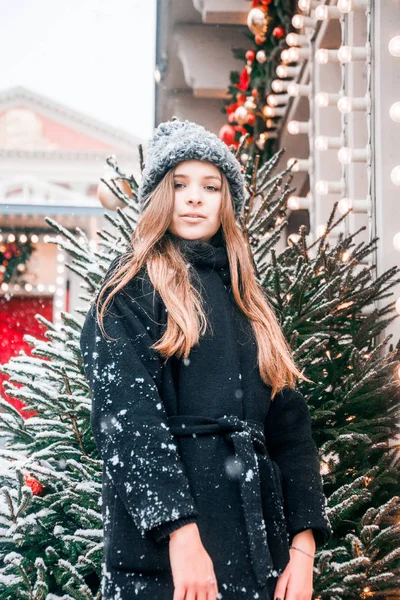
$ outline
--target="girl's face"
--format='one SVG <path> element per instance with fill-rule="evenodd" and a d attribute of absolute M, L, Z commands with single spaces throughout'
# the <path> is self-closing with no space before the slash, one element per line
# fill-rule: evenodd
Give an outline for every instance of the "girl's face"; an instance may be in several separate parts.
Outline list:
<path fill-rule="evenodd" d="M 208 242 L 220 227 L 220 216 L 222 179 L 219 169 L 211 163 L 198 160 L 189 160 L 180 163 L 175 169 L 174 176 L 175 203 L 171 221 L 168 230 L 179 237 L 192 240 L 196 239 Z M 195 219 L 185 215 L 201 215 Z"/>

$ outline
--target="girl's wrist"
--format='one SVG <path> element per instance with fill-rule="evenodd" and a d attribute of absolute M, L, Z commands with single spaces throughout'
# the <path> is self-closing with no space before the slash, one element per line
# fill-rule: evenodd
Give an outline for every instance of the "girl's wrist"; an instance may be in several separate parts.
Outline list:
<path fill-rule="evenodd" d="M 293 536 L 291 543 L 294 546 L 301 549 L 310 554 L 315 554 L 316 546 L 314 535 L 311 528 L 300 532 Z"/>
<path fill-rule="evenodd" d="M 315 552 L 310 552 L 303 549 L 295 545 L 290 545 L 289 548 L 300 552 L 314 559 L 315 557 Z"/>

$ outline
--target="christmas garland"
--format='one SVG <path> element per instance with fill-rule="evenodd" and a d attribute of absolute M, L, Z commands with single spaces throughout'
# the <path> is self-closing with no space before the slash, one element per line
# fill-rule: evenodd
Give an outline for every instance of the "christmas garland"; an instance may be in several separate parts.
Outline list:
<path fill-rule="evenodd" d="M 234 56 L 238 59 L 246 60 L 246 65 L 240 73 L 236 71 L 230 73 L 230 83 L 228 90 L 231 97 L 225 104 L 222 111 L 226 112 L 229 124 L 223 125 L 218 136 L 228 145 L 238 147 L 240 138 L 243 134 L 248 133 L 247 145 L 249 154 L 254 154 L 256 150 L 261 156 L 262 161 L 271 157 L 273 149 L 273 139 L 268 138 L 268 132 L 277 128 L 273 117 L 269 116 L 266 104 L 266 98 L 271 88 L 271 84 L 276 75 L 276 68 L 281 62 L 280 53 L 286 45 L 286 35 L 291 27 L 291 19 L 295 12 L 294 3 L 290 0 L 253 0 L 247 21 L 250 33 L 246 34 L 254 47 L 250 49 L 233 49 Z"/>
<path fill-rule="evenodd" d="M 0 283 L 9 283 L 13 277 L 17 282 L 26 268 L 26 265 L 30 258 L 32 253 L 35 248 L 30 240 L 28 235 L 21 236 L 24 240 L 26 237 L 26 241 L 17 240 L 13 241 L 0 243 Z"/>

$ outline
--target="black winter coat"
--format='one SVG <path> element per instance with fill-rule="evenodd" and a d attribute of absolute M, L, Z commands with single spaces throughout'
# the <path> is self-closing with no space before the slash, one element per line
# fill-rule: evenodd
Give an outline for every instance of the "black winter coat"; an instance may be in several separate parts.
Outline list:
<path fill-rule="evenodd" d="M 271 388 L 263 383 L 258 370 L 256 342 L 249 322 L 237 306 L 231 293 L 228 256 L 221 228 L 209 243 L 174 237 L 187 258 L 193 282 L 202 293 L 207 319 L 211 326 L 190 353 L 188 360 L 173 358 L 165 362 L 150 346 L 165 332 L 168 311 L 143 270 L 115 296 L 104 323 L 107 335 L 118 339 L 111 341 L 104 338 L 95 319 L 94 303 L 87 314 L 80 339 L 84 368 L 92 393 L 91 423 L 96 444 L 103 461 L 102 509 L 104 530 L 103 600 L 127 600 L 140 590 L 142 599 L 173 600 L 173 586 L 169 560 L 169 533 L 189 522 L 197 522 L 202 541 L 213 562 L 221 600 L 267 598 L 267 578 L 275 578 L 282 573 L 290 558 L 288 546 L 296 532 L 312 528 L 319 549 L 333 534 L 327 517 L 316 446 L 312 438 L 309 408 L 302 394 L 287 387 L 271 400 Z M 108 277 L 118 262 L 118 257 L 109 268 Z"/>

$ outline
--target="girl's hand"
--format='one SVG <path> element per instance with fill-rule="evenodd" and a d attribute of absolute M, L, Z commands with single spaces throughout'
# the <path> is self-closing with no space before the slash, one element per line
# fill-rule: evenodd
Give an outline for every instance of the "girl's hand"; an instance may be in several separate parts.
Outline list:
<path fill-rule="evenodd" d="M 274 593 L 274 600 L 312 600 L 313 590 L 313 573 L 314 559 L 291 547 L 290 551 L 290 558 L 289 562 L 281 576 L 278 578 Z M 296 535 L 293 539 L 293 545 L 303 549 L 307 552 L 314 554 L 315 550 L 315 541 L 311 530 L 307 530 Z"/>
<path fill-rule="evenodd" d="M 171 567 L 174 585 L 174 593 L 173 600 L 217 600 L 218 590 L 212 560 L 202 544 L 198 527 L 196 523 L 190 523 L 181 527 L 170 534 L 169 550 Z"/>

